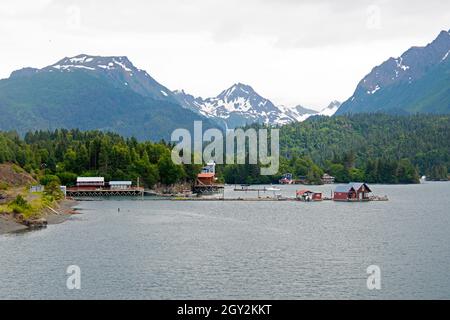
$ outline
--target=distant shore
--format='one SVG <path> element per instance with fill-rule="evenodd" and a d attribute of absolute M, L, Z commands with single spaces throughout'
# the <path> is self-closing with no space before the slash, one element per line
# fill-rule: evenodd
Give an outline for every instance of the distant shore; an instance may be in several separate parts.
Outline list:
<path fill-rule="evenodd" d="M 41 217 L 45 219 L 49 225 L 59 224 L 64 222 L 68 220 L 75 212 L 73 208 L 77 203 L 75 200 L 66 199 L 59 202 L 57 206 L 51 209 L 45 209 Z M 29 229 L 30 228 L 22 224 L 17 222 L 11 214 L 0 214 L 0 235 L 22 231 Z"/>

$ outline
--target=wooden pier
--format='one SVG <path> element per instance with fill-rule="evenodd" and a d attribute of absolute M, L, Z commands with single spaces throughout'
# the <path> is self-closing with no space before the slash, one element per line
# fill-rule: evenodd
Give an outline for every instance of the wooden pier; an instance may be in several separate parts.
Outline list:
<path fill-rule="evenodd" d="M 249 198 L 213 198 L 191 197 L 168 197 L 166 198 L 158 198 L 152 199 L 152 201 L 165 200 L 172 201 L 205 202 L 265 202 L 286 201 L 291 201 L 300 202 L 294 198 L 275 198 L 271 197 Z"/>
<path fill-rule="evenodd" d="M 144 189 L 142 188 L 114 189 L 97 189 L 75 188 L 68 188 L 65 194 L 69 197 L 135 197 L 144 195 Z"/>
<path fill-rule="evenodd" d="M 280 197 L 270 197 L 248 198 L 240 198 L 242 197 L 234 198 L 213 198 L 191 197 L 167 197 L 165 198 L 156 198 L 153 200 L 185 201 L 208 202 L 218 202 L 222 201 L 229 202 L 276 202 L 280 201 L 299 202 L 305 202 L 296 198 Z M 380 199 L 371 199 L 365 202 L 378 201 L 388 201 L 387 197 Z M 327 201 L 332 201 L 332 198 L 324 198 L 323 201 Z M 311 201 L 311 203 L 318 203 L 323 202 L 321 201 Z"/>
<path fill-rule="evenodd" d="M 197 184 L 193 186 L 193 193 L 201 195 L 205 195 L 212 194 L 220 193 L 224 188 L 224 186 L 223 185 L 215 184 L 206 185 L 202 184 Z"/>

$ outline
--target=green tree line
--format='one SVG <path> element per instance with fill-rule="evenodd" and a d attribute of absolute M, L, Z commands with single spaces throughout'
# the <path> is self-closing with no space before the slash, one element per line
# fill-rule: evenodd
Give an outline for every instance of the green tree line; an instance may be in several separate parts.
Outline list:
<path fill-rule="evenodd" d="M 450 166 L 450 115 L 430 115 L 398 116 L 377 114 L 365 115 L 358 114 L 353 116 L 325 117 L 314 117 L 304 122 L 286 125 L 280 128 L 280 168 L 278 174 L 271 176 L 260 176 L 260 165 L 219 165 L 217 171 L 220 179 L 228 183 L 276 183 L 284 173 L 292 173 L 295 178 L 304 178 L 311 183 L 321 183 L 320 177 L 325 173 L 335 176 L 337 182 L 364 181 L 375 183 L 417 183 L 421 174 L 436 180 L 446 180 Z M 139 141 L 134 138 L 125 138 L 113 133 L 97 131 L 85 131 L 60 129 L 52 132 L 46 131 L 28 132 L 23 139 L 15 132 L 0 132 L 0 162 L 14 162 L 33 174 L 38 172 L 45 185 L 57 179 L 63 184 L 71 186 L 75 181 L 77 176 L 103 176 L 108 180 L 129 180 L 136 181 L 138 176 L 146 187 L 151 187 L 158 183 L 169 185 L 180 182 L 194 182 L 201 165 L 175 165 L 170 158 L 172 145 L 163 141 L 159 142 Z M 253 125 L 256 129 L 262 126 Z"/>
<path fill-rule="evenodd" d="M 107 180 L 129 180 L 136 181 L 138 177 L 144 186 L 151 187 L 158 183 L 169 185 L 175 183 L 193 180 L 197 172 L 201 168 L 191 165 L 175 165 L 171 159 L 171 145 L 163 141 L 157 143 L 149 142 L 139 142 L 133 138 L 125 138 L 113 133 L 105 133 L 98 131 L 89 131 L 69 130 L 61 129 L 53 132 L 41 131 L 26 134 L 23 140 L 14 132 L 0 133 L 0 162 L 15 162 L 31 173 L 39 173 L 41 177 L 41 182 L 46 185 L 55 180 L 59 180 L 62 184 L 70 186 L 74 184 L 77 176 L 103 176 Z"/>
<path fill-rule="evenodd" d="M 425 175 L 432 180 L 447 180 L 450 166 L 450 115 L 424 115 L 398 116 L 379 114 L 357 114 L 350 116 L 328 117 L 313 117 L 304 122 L 285 125 L 280 128 L 280 169 L 278 175 L 271 177 L 259 176 L 259 165 L 227 166 L 223 168 L 224 180 L 229 183 L 276 183 L 283 173 L 292 173 L 295 178 L 305 178 L 312 183 L 319 183 L 324 172 L 336 177 L 336 182 L 364 181 L 375 183 L 418 183 L 420 175 Z M 264 128 L 260 125 L 253 125 L 245 128 Z"/>

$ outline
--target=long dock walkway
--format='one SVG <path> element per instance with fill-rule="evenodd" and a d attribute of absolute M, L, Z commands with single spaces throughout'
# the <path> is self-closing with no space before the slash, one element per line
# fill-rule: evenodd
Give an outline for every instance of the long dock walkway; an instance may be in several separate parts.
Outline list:
<path fill-rule="evenodd" d="M 68 188 L 66 191 L 66 195 L 69 197 L 117 197 L 124 196 L 122 197 L 143 196 L 144 194 L 144 188 L 113 189 L 95 189 L 73 188 Z"/>

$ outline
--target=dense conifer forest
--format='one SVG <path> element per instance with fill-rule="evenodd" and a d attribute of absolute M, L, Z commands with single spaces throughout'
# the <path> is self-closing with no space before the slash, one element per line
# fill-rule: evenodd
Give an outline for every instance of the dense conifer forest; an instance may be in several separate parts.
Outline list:
<path fill-rule="evenodd" d="M 219 179 L 228 183 L 276 183 L 283 173 L 292 173 L 295 179 L 301 177 L 312 183 L 320 183 L 321 176 L 325 173 L 335 176 L 337 182 L 364 181 L 371 183 L 417 183 L 421 174 L 436 180 L 447 180 L 450 163 L 450 115 L 397 116 L 376 114 L 332 117 L 314 117 L 304 122 L 282 126 L 280 132 L 280 170 L 276 176 L 260 176 L 258 165 L 219 165 L 218 170 Z M 110 132 L 70 130 L 61 129 L 50 132 L 46 131 L 29 132 L 23 138 L 14 132 L 0 132 L 0 163 L 9 162 L 14 163 L 40 178 L 43 184 L 56 180 L 65 185 L 72 185 L 78 175 L 91 176 L 103 176 L 108 180 L 135 180 L 139 177 L 145 186 L 151 187 L 158 183 L 169 185 L 180 182 L 193 182 L 201 167 L 200 165 L 174 165 L 170 157 L 172 145 L 164 141 L 157 142 L 139 141 L 133 138 L 125 138 Z"/>

